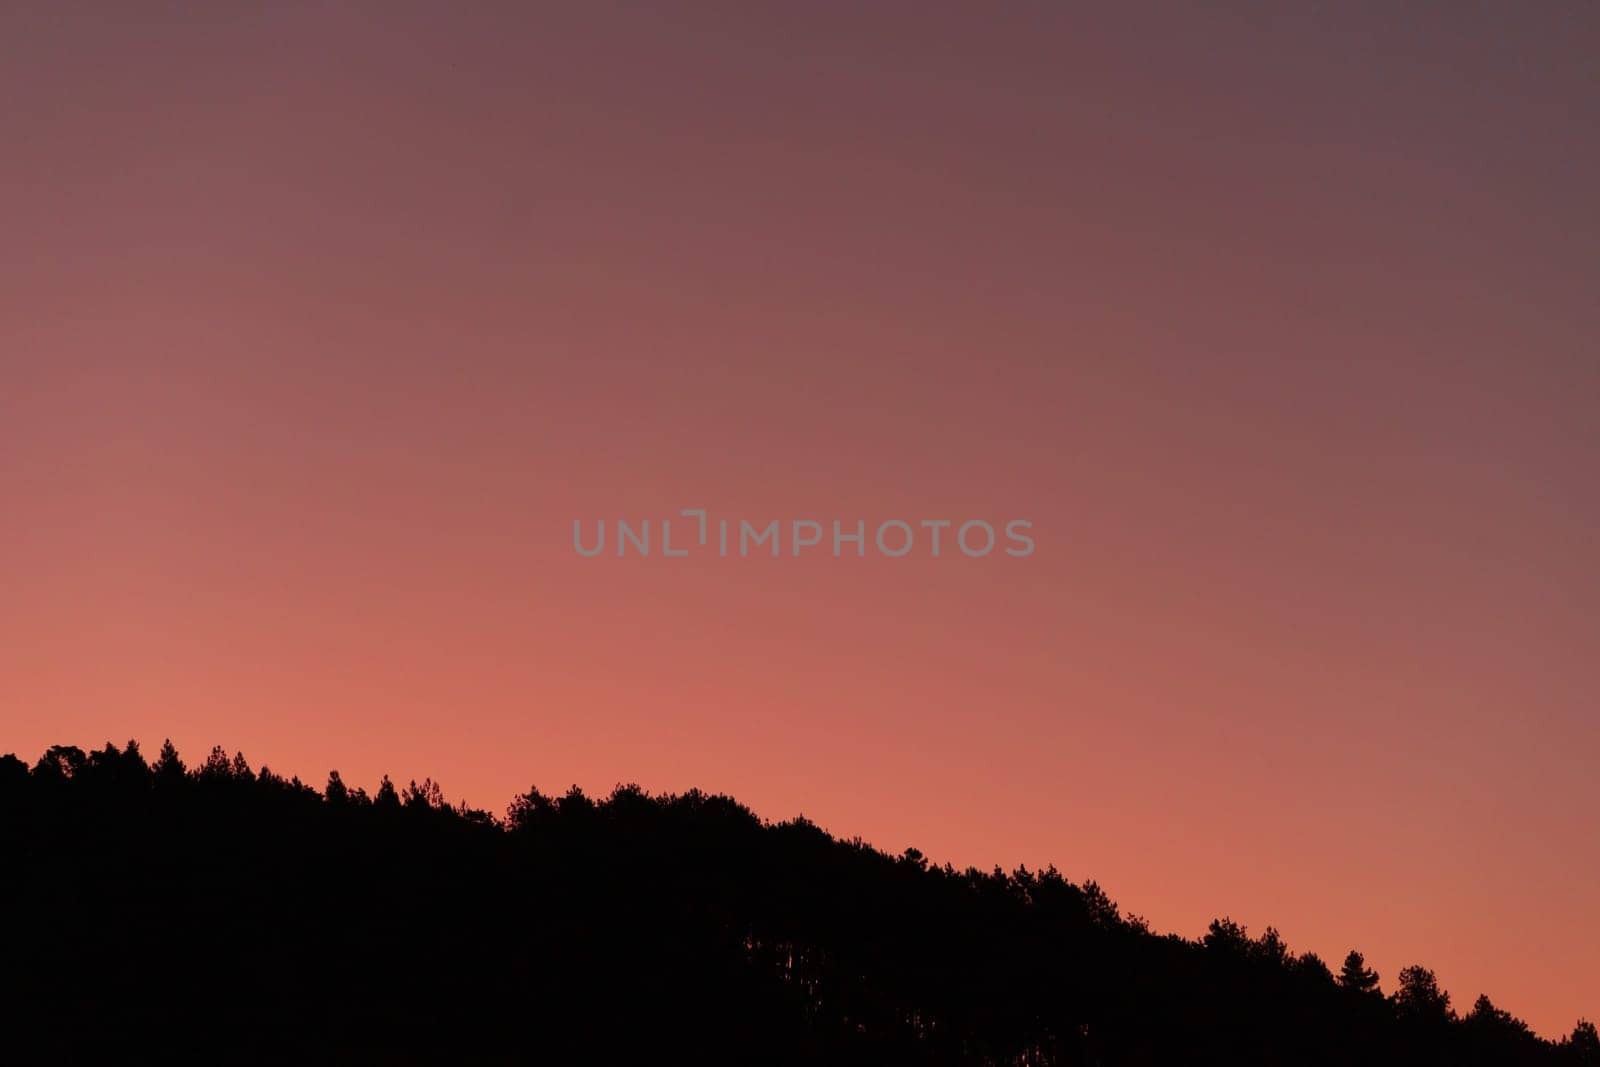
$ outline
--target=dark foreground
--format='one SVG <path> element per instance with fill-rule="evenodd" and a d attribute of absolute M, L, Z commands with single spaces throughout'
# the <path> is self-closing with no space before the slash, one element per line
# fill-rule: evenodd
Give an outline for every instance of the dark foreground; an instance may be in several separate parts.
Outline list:
<path fill-rule="evenodd" d="M 167 748 L 152 768 L 132 744 L 90 753 L 54 748 L 34 766 L 0 756 L 0 1024 L 0 1063 L 145 1061 L 610 1064 L 1284 1064 L 1600 1064 L 1600 1040 L 1586 1023 L 1559 1044 L 1543 1041 L 1485 998 L 1459 1015 L 1423 967 L 1406 970 L 1385 994 L 1354 957 L 1335 974 L 1315 956 L 1292 954 L 1271 929 L 1255 939 L 1224 919 L 1200 942 L 1158 936 L 1120 913 L 1094 884 L 1076 885 L 1051 872 L 960 871 L 834 839 L 804 820 L 766 825 L 732 799 L 698 794 L 660 798 L 621 788 L 608 798 L 521 796 L 504 819 L 446 804 L 432 783 L 368 795 L 333 778 L 322 792 L 216 752 L 191 771 Z"/>

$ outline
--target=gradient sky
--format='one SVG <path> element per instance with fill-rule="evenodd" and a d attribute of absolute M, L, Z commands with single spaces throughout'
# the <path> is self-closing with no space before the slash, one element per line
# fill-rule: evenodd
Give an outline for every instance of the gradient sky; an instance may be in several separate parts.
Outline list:
<path fill-rule="evenodd" d="M 1584 3 L 1107 6 L 1100 14 L 1060 4 L 39 3 L 0 7 L 0 751 L 171 737 L 192 760 L 217 743 L 310 781 L 436 777 L 450 796 L 497 809 L 526 786 L 728 790 L 771 819 L 803 812 L 835 832 L 965 865 L 1055 864 L 1163 928 L 1193 936 L 1224 914 L 1337 962 L 1358 946 L 1385 976 L 1422 961 L 1466 1008 L 1481 990 L 1550 1036 L 1600 1012 L 1600 621 L 1600 353 L 1600 8 Z M 571 520 L 659 518 L 689 507 L 744 519 L 1030 518 L 1039 548 L 1029 559 L 579 559 Z"/>

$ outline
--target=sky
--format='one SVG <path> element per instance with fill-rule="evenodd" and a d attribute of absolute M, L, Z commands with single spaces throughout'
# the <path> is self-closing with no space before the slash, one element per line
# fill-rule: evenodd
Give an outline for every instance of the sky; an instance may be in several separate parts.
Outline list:
<path fill-rule="evenodd" d="M 311 782 L 435 778 L 449 797 L 498 810 L 527 787 L 725 791 L 775 820 L 803 813 L 836 833 L 962 865 L 1055 865 L 1163 929 L 1194 937 L 1223 914 L 1337 963 L 1358 947 L 1385 978 L 1424 962 L 1465 1010 L 1482 991 L 1550 1037 L 1600 1013 L 1599 419 L 1600 17 L 1593 5 L 908 3 L 57 3 L 0 8 L 0 752 L 171 738 L 192 762 L 216 744 Z M 679 546 L 698 507 L 716 519 L 867 523 L 866 557 L 821 546 L 771 557 L 578 554 L 572 524 L 671 519 Z M 1031 555 L 879 554 L 870 531 L 887 520 L 1030 521 Z"/>

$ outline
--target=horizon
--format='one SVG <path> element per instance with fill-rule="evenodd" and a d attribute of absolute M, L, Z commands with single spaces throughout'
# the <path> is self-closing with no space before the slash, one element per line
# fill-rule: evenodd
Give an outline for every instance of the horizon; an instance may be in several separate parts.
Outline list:
<path fill-rule="evenodd" d="M 1204 940 L 1206 928 L 1197 932 L 1163 928 L 1091 871 L 1080 871 L 1056 861 L 1033 863 L 996 861 L 991 863 L 955 862 L 911 844 L 884 843 L 813 817 L 804 811 L 774 814 L 759 809 L 734 792 L 700 785 L 676 789 L 655 789 L 622 777 L 603 789 L 572 782 L 564 786 L 532 782 L 508 796 L 503 806 L 484 805 L 455 794 L 442 782 L 427 773 L 398 775 L 385 772 L 370 781 L 360 781 L 332 766 L 319 778 L 277 768 L 265 761 L 252 762 L 242 750 L 229 750 L 220 743 L 201 747 L 205 754 L 185 758 L 183 747 L 164 737 L 161 745 L 150 746 L 134 737 L 119 743 L 108 740 L 98 746 L 77 746 L 87 755 L 110 746 L 125 752 L 134 744 L 147 764 L 154 765 L 164 745 L 171 744 L 190 775 L 196 775 L 216 749 L 231 760 L 244 759 L 251 773 L 264 776 L 267 771 L 284 781 L 297 782 L 322 796 L 335 775 L 346 789 L 376 798 L 384 782 L 400 793 L 430 784 L 439 789 L 439 799 L 448 807 L 485 813 L 503 830 L 517 802 L 536 791 L 550 798 L 562 798 L 572 790 L 601 803 L 620 792 L 636 788 L 655 800 L 672 800 L 692 792 L 733 801 L 748 811 L 765 828 L 804 821 L 840 843 L 859 843 L 890 858 L 916 852 L 930 867 L 985 874 L 996 870 L 1010 875 L 1025 870 L 1037 875 L 1052 870 L 1077 886 L 1098 886 L 1124 919 L 1145 925 L 1154 936 L 1176 936 L 1197 945 Z M 1208 928 L 1218 922 L 1236 923 L 1241 930 L 1258 937 L 1271 930 L 1295 953 L 1312 953 L 1333 969 L 1350 952 L 1360 953 L 1365 964 L 1376 972 L 1378 986 L 1385 996 L 1393 995 L 1397 975 L 1403 968 L 1418 965 L 1438 971 L 1427 959 L 1401 960 L 1386 970 L 1376 956 L 1355 942 L 1339 949 L 1332 945 L 1306 945 L 1268 917 L 1247 918 L 1221 911 L 1206 921 Z M 1484 994 L 1514 1017 L 1528 1021 L 1516 1005 L 1507 1003 L 1488 988 L 1474 991 L 1453 988 L 1447 974 L 1439 974 L 1439 986 L 1450 996 L 1454 1010 L 1464 1014 L 1468 1003 Z M 1556 1032 L 1545 1032 L 1535 1025 L 1532 1032 L 1549 1041 L 1559 1041 L 1573 1031 L 1571 1024 Z M 33 764 L 16 752 L 0 752 L 0 760 L 11 757 Z M 1593 1018 L 1585 1012 L 1574 1024 Z"/>
<path fill-rule="evenodd" d="M 186 753 L 223 743 L 277 769 L 433 780 L 477 806 L 540 782 L 708 790 L 962 866 L 1045 867 L 1096 880 L 1158 929 L 1195 936 L 1222 915 L 1332 958 L 1354 945 L 1386 976 L 1424 961 L 1463 1007 L 1484 990 L 1548 1037 L 1600 1013 L 1600 657 L 1600 359 L 1599 6 L 1564 3 L 1440 10 L 1388 6 L 975 3 L 583 5 L 79 3 L 0 11 L 4 218 L 0 266 L 0 747 L 28 760 L 65 739 L 171 739 Z M 620 539 L 650 520 L 650 553 Z M 745 545 L 740 520 L 778 536 Z"/>

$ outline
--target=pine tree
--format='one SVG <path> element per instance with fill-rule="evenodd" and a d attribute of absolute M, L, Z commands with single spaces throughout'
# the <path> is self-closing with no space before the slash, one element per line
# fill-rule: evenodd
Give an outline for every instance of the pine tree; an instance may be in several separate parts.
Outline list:
<path fill-rule="evenodd" d="M 187 769 L 179 754 L 170 739 L 165 739 L 152 770 L 157 786 L 168 787 L 182 783 L 187 780 Z"/>
<path fill-rule="evenodd" d="M 198 769 L 197 776 L 203 781 L 226 782 L 233 778 L 232 762 L 227 752 L 220 746 L 214 746 L 203 765 Z"/>
<path fill-rule="evenodd" d="M 324 792 L 326 802 L 332 805 L 343 805 L 349 800 L 348 790 L 336 769 L 329 772 L 328 782 Z"/>
<path fill-rule="evenodd" d="M 381 781 L 374 800 L 375 805 L 382 808 L 394 808 L 399 806 L 399 797 L 395 787 L 388 775 L 384 775 Z"/>
<path fill-rule="evenodd" d="M 1398 988 L 1392 999 L 1399 1014 L 1406 1017 L 1426 1019 L 1440 1019 L 1453 1018 L 1449 994 L 1441 988 L 1433 971 L 1420 965 L 1414 965 L 1402 969 L 1398 977 Z"/>
<path fill-rule="evenodd" d="M 1379 991 L 1379 976 L 1377 972 L 1366 967 L 1363 955 L 1355 950 L 1351 950 L 1345 959 L 1338 978 L 1339 984 L 1347 989 L 1363 993 L 1375 993 Z"/>
<path fill-rule="evenodd" d="M 1587 1067 L 1600 1067 L 1600 1032 L 1593 1023 L 1581 1018 L 1564 1043 L 1572 1062 Z"/>

